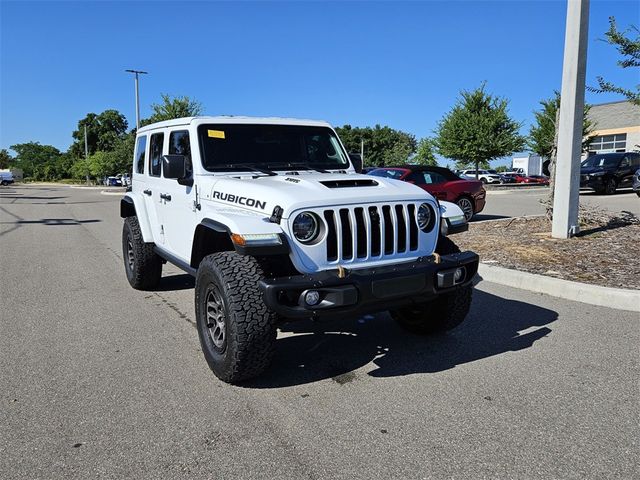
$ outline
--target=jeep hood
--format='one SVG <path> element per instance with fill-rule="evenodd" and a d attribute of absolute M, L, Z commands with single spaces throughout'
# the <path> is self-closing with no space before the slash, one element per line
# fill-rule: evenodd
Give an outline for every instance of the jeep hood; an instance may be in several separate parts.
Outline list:
<path fill-rule="evenodd" d="M 296 175 L 287 174 L 270 176 L 232 175 L 227 176 L 201 177 L 202 199 L 216 202 L 270 215 L 277 205 L 283 209 L 283 218 L 288 218 L 293 211 L 304 208 L 323 206 L 330 208 L 334 206 L 399 201 L 414 201 L 422 199 L 434 201 L 431 195 L 415 185 L 401 181 L 359 174 L 344 174 L 300 172 Z"/>

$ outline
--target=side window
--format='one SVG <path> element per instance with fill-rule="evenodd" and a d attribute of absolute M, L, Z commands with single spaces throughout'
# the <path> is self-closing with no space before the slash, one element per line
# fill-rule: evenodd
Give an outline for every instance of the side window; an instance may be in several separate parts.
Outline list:
<path fill-rule="evenodd" d="M 171 131 L 169 138 L 169 154 L 182 155 L 186 157 L 186 167 L 187 177 L 191 176 L 192 172 L 192 166 L 190 149 L 189 132 L 185 130 L 178 131 Z"/>
<path fill-rule="evenodd" d="M 144 174 L 144 165 L 146 148 L 147 140 L 147 136 L 146 135 L 138 137 L 136 145 L 135 154 L 134 159 L 135 157 L 135 169 L 136 173 L 140 174 Z"/>
<path fill-rule="evenodd" d="M 406 177 L 406 181 L 412 182 L 415 184 L 420 185 L 425 184 L 425 180 L 424 176 L 422 172 L 413 172 Z"/>
<path fill-rule="evenodd" d="M 150 144 L 149 167 L 149 175 L 154 176 L 160 176 L 161 172 L 162 153 L 164 133 L 157 133 L 152 135 L 151 134 Z"/>
<path fill-rule="evenodd" d="M 437 184 L 446 182 L 446 178 L 440 174 L 435 172 L 426 172 L 424 173 L 425 179 L 427 184 Z"/>
<path fill-rule="evenodd" d="M 636 167 L 640 167 L 640 154 L 636 153 L 632 153 L 628 155 L 630 156 L 631 165 Z"/>
<path fill-rule="evenodd" d="M 620 168 L 628 167 L 630 164 L 630 160 L 629 156 L 625 155 L 621 161 L 620 164 Z"/>

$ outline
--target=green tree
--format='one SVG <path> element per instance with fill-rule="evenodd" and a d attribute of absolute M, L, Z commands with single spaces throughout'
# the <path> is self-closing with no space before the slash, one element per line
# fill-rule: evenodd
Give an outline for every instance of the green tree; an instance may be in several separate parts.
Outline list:
<path fill-rule="evenodd" d="M 2 149 L 1 151 L 0 149 L 0 169 L 7 169 L 12 163 L 13 159 L 9 153 L 6 149 Z"/>
<path fill-rule="evenodd" d="M 202 105 L 197 101 L 187 96 L 182 96 L 172 97 L 167 94 L 161 94 L 162 102 L 158 104 L 151 104 L 153 112 L 150 118 L 141 121 L 141 125 L 146 125 L 152 123 L 178 118 L 196 116 L 202 114 Z"/>
<path fill-rule="evenodd" d="M 360 152 L 362 142 L 364 142 L 364 162 L 366 166 L 382 166 L 406 164 L 410 155 L 416 151 L 416 138 L 411 134 L 385 126 L 375 125 L 375 127 L 353 127 L 349 124 L 335 129 L 349 153 Z"/>
<path fill-rule="evenodd" d="M 509 101 L 486 93 L 483 85 L 472 91 L 461 91 L 461 97 L 451 111 L 445 115 L 437 127 L 435 140 L 439 153 L 445 157 L 452 159 L 460 166 L 470 163 L 474 165 L 477 171 L 480 167 L 488 168 L 490 161 L 508 155 L 523 148 L 526 140 L 519 134 L 520 124 L 509 117 L 507 109 Z"/>
<path fill-rule="evenodd" d="M 13 162 L 15 166 L 22 169 L 25 177 L 29 177 L 38 180 L 45 180 L 54 179 L 54 175 L 62 169 L 59 167 L 65 159 L 63 154 L 55 147 L 48 145 L 42 145 L 37 142 L 29 142 L 27 143 L 12 145 L 10 148 L 17 154 Z"/>
<path fill-rule="evenodd" d="M 411 163 L 427 166 L 439 166 L 435 156 L 435 141 L 431 138 L 427 137 L 422 139 L 418 142 L 417 147 L 416 155 L 411 159 Z"/>
<path fill-rule="evenodd" d="M 78 123 L 78 128 L 72 134 L 74 141 L 68 152 L 76 159 L 85 157 L 85 147 L 84 128 L 86 125 L 87 131 L 87 143 L 89 156 L 98 151 L 111 151 L 119 141 L 125 136 L 128 126 L 127 120 L 123 115 L 115 109 L 106 110 L 99 114 L 89 113 L 82 119 Z"/>
<path fill-rule="evenodd" d="M 616 21 L 614 17 L 609 17 L 609 30 L 605 33 L 605 37 L 604 41 L 614 46 L 623 58 L 616 63 L 623 69 L 636 67 L 640 67 L 640 32 L 637 27 L 632 25 L 626 30 L 622 32 L 617 29 Z M 621 94 L 636 105 L 640 105 L 640 84 L 633 90 L 617 86 L 597 75 L 598 87 L 588 87 L 589 90 L 598 93 L 608 92 Z M 631 37 L 635 34 L 635 38 Z"/>
<path fill-rule="evenodd" d="M 553 98 L 542 100 L 539 102 L 542 108 L 538 111 L 534 111 L 535 120 L 535 124 L 531 126 L 527 141 L 527 145 L 530 150 L 540 156 L 551 160 L 555 155 L 555 149 L 556 123 L 560 105 L 560 93 L 556 90 Z M 587 151 L 589 144 L 591 140 L 594 127 L 593 123 L 588 119 L 589 105 L 585 105 L 584 110 L 582 132 L 583 140 L 582 145 L 583 151 Z"/>

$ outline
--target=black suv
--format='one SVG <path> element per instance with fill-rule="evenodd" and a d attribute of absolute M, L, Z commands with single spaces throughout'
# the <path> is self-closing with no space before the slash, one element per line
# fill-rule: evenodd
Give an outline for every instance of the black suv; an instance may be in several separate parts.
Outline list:
<path fill-rule="evenodd" d="M 592 189 L 598 193 L 611 194 L 615 193 L 617 188 L 628 188 L 632 186 L 634 172 L 640 167 L 640 153 L 630 152 L 619 152 L 617 153 L 608 153 L 592 155 L 582 162 L 580 174 L 580 189 Z"/>

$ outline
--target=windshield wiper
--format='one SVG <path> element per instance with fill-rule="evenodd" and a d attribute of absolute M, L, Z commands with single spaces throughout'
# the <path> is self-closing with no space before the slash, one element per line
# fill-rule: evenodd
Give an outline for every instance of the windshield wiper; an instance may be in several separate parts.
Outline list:
<path fill-rule="evenodd" d="M 318 168 L 310 167 L 305 163 L 284 163 L 280 164 L 274 164 L 266 165 L 270 168 L 276 169 L 285 168 L 291 168 L 297 170 L 316 171 L 322 173 L 330 173 L 329 171 L 322 169 Z"/>
<path fill-rule="evenodd" d="M 267 168 L 263 168 L 256 166 L 260 164 L 250 163 L 243 163 L 241 164 L 231 164 L 217 165 L 212 168 L 211 171 L 224 170 L 243 170 L 255 172 L 264 174 L 270 176 L 275 176 L 278 174 Z"/>

